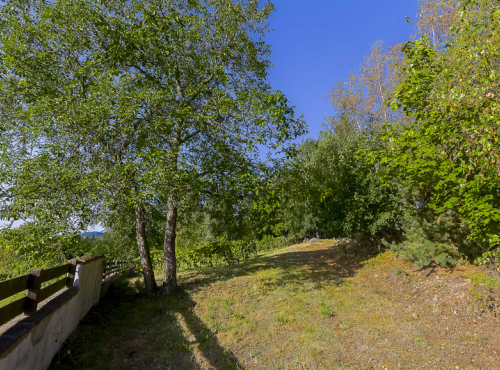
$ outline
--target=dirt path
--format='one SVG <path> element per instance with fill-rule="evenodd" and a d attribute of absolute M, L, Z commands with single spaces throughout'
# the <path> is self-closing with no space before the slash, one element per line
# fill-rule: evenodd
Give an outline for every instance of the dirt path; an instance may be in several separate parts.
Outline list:
<path fill-rule="evenodd" d="M 149 298 L 134 291 L 138 280 L 117 288 L 91 312 L 61 351 L 61 359 L 54 362 L 53 369 L 238 369 L 418 369 L 500 369 L 500 329 L 495 306 L 497 291 L 481 285 L 471 294 L 471 276 L 481 270 L 472 266 L 463 266 L 452 269 L 437 268 L 417 271 L 408 263 L 387 252 L 373 259 L 366 253 L 354 252 L 329 242 L 293 246 L 238 266 L 222 267 L 180 274 L 180 280 L 183 291 L 173 297 Z M 479 294 L 478 303 L 472 300 Z"/>

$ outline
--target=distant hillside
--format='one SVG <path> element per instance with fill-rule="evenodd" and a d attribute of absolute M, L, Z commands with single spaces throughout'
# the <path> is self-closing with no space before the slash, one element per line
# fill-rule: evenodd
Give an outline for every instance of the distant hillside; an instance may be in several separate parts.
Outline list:
<path fill-rule="evenodd" d="M 87 232 L 81 233 L 81 236 L 84 237 L 96 238 L 100 238 L 102 237 L 104 233 L 103 232 L 99 232 L 93 231 L 95 232 Z"/>

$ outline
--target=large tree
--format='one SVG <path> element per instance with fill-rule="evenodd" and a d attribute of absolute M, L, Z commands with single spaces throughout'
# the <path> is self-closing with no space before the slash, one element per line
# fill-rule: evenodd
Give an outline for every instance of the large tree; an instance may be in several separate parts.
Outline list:
<path fill-rule="evenodd" d="M 401 79 L 401 71 L 399 67 L 405 59 L 399 44 L 389 46 L 381 42 L 376 42 L 371 47 L 370 53 L 361 64 L 358 72 L 350 74 L 348 81 L 344 82 L 339 81 L 336 87 L 330 90 L 328 97 L 331 101 L 331 107 L 334 111 L 333 115 L 325 118 L 333 132 L 340 133 L 348 129 L 360 132 L 364 130 L 377 128 L 388 122 L 394 123 L 411 122 L 401 111 L 394 111 L 385 103 L 394 98 L 394 91 Z"/>
<path fill-rule="evenodd" d="M 494 247 L 500 243 L 500 200 L 498 142 L 499 131 L 498 118 L 500 107 L 498 103 L 499 86 L 500 18 L 499 2 L 494 0 L 473 0 L 461 2 L 459 15 L 452 23 L 445 45 L 435 44 L 433 38 L 425 34 L 418 40 L 407 42 L 403 49 L 405 54 L 404 77 L 395 92 L 396 99 L 392 104 L 394 108 L 400 108 L 406 115 L 415 119 L 415 123 L 404 128 L 394 127 L 390 135 L 391 140 L 388 160 L 404 171 L 414 188 L 427 187 L 430 205 L 439 212 L 454 210 L 461 215 L 463 226 L 471 227 L 473 239 Z"/>
<path fill-rule="evenodd" d="M 43 224 L 47 204 L 55 205 L 64 220 L 77 219 L 79 228 L 91 222 L 109 221 L 110 215 L 132 209 L 136 220 L 137 239 L 146 285 L 150 292 L 156 289 L 146 238 L 148 204 L 161 202 L 165 211 L 164 244 L 164 290 L 170 292 L 177 288 L 175 242 L 179 199 L 188 192 L 201 192 L 208 183 L 231 177 L 245 179 L 246 168 L 258 159 L 257 144 L 272 149 L 304 132 L 304 123 L 294 118 L 293 110 L 282 92 L 272 90 L 266 79 L 271 51 L 263 39 L 268 29 L 267 19 L 273 10 L 271 2 L 262 6 L 256 1 L 202 0 L 102 1 L 62 0 L 50 3 L 26 0 L 6 1 L 1 8 L 0 64 L 2 104 L 8 105 L 14 119 L 5 119 L 3 135 L 22 133 L 16 140 L 25 150 L 16 157 L 16 167 L 8 166 L 8 176 L 0 182 L 9 184 L 8 200 L 2 218 L 29 218 Z M 39 181 L 30 181 L 34 167 Z M 59 179 L 68 179 L 66 186 L 58 187 Z M 74 199 L 78 207 L 74 206 L 68 199 Z"/>
<path fill-rule="evenodd" d="M 452 34 L 450 28 L 457 19 L 459 15 L 459 9 L 461 0 L 418 0 L 418 22 L 415 24 L 419 35 L 426 34 L 429 38 L 433 46 L 438 47 L 445 44 Z"/>

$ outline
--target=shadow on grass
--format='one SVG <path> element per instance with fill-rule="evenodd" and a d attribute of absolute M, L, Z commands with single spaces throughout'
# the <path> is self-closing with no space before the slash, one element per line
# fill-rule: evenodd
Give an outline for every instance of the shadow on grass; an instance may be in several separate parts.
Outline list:
<path fill-rule="evenodd" d="M 243 368 L 238 362 L 236 356 L 231 352 L 220 346 L 216 337 L 209 328 L 199 318 L 194 312 L 195 303 L 187 292 L 181 290 L 175 294 L 174 299 L 178 300 L 183 307 L 176 310 L 182 315 L 187 326 L 190 332 L 193 333 L 194 338 L 191 341 L 199 344 L 198 348 L 202 354 L 205 360 L 209 362 L 212 367 L 216 369 L 238 369 Z"/>
<path fill-rule="evenodd" d="M 345 278 L 352 277 L 362 267 L 364 262 L 371 258 L 375 257 L 378 253 L 368 249 L 350 250 L 348 254 L 344 253 L 340 247 L 335 245 L 329 246 L 325 245 L 322 249 L 316 250 L 294 251 L 261 257 L 236 265 L 212 267 L 214 268 L 187 271 L 187 280 L 182 282 L 182 287 L 188 290 L 197 290 L 218 281 L 223 281 L 235 277 L 253 275 L 263 270 L 280 269 L 282 273 L 280 278 L 269 281 L 265 283 L 270 288 L 290 282 L 299 285 L 306 282 L 313 283 L 320 287 L 322 283 L 341 285 Z M 189 276 L 191 271 L 195 275 Z"/>
<path fill-rule="evenodd" d="M 107 295 L 81 322 L 76 330 L 70 336 L 52 362 L 50 370 L 73 369 L 113 370 L 118 369 L 160 369 L 171 370 L 206 369 L 208 364 L 216 370 L 237 369 L 242 368 L 235 356 L 220 345 L 215 335 L 194 313 L 195 303 L 187 292 L 181 291 L 171 296 L 158 296 L 148 297 L 141 289 L 138 293 L 132 284 L 121 284 L 110 289 Z"/>
<path fill-rule="evenodd" d="M 266 288 L 271 289 L 290 283 L 298 287 L 306 283 L 313 283 L 318 290 L 323 283 L 341 285 L 345 278 L 353 276 L 366 260 L 375 256 L 371 251 L 358 251 L 351 256 L 344 254 L 339 246 L 320 245 L 318 250 L 294 250 L 269 256 L 260 257 L 238 265 L 218 267 L 204 270 L 197 270 L 181 275 L 181 290 L 172 296 L 147 296 L 144 292 L 141 280 L 127 281 L 111 288 L 102 301 L 88 313 L 77 329 L 68 339 L 54 360 L 50 369 L 54 370 L 69 369 L 115 370 L 142 369 L 163 369 L 167 370 L 202 369 L 211 368 L 219 370 L 243 368 L 236 357 L 220 345 L 217 338 L 210 329 L 195 313 L 195 303 L 190 293 L 217 281 L 224 281 L 235 277 L 252 275 L 265 270 L 279 269 L 279 274 L 274 274 L 272 279 L 262 281 Z"/>

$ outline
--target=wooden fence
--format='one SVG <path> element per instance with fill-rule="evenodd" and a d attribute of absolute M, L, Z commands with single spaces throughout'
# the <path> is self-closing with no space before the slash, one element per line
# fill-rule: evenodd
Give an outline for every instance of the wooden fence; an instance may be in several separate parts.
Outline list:
<path fill-rule="evenodd" d="M 20 314 L 33 315 L 37 310 L 37 304 L 54 294 L 65 287 L 69 288 L 73 286 L 76 269 L 76 259 L 67 264 L 47 269 L 40 269 L 32 270 L 31 273 L 0 282 L 0 301 L 6 299 L 24 291 L 28 290 L 28 295 L 18 299 L 4 306 L 0 307 L 0 325 L 4 324 Z M 59 278 L 64 275 L 66 277 L 43 287 L 43 284 L 52 280 Z"/>
<path fill-rule="evenodd" d="M 105 279 L 111 275 L 123 272 L 126 269 L 130 267 L 130 263 L 128 263 L 124 261 L 107 261 L 105 266 L 103 275 L 103 279 Z"/>
<path fill-rule="evenodd" d="M 4 306 L 0 307 L 0 324 L 1 326 L 20 314 L 33 315 L 37 310 L 37 304 L 66 287 L 69 288 L 73 286 L 76 270 L 76 266 L 77 260 L 72 260 L 67 264 L 47 269 L 40 269 L 32 270 L 31 273 L 0 282 L 0 301 L 4 300 L 28 290 L 27 295 L 13 301 Z M 104 270 L 103 279 L 115 274 L 120 274 L 126 269 L 130 267 L 130 264 L 124 261 L 107 261 Z M 57 278 L 61 278 L 54 282 L 49 282 Z M 66 277 L 61 279 L 63 275 Z M 50 284 L 43 284 L 48 282 Z"/>

